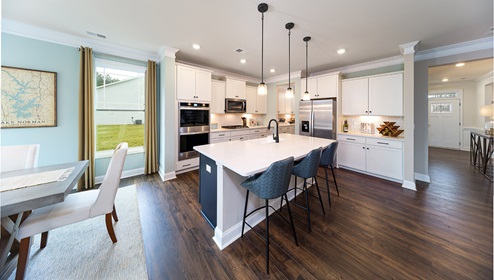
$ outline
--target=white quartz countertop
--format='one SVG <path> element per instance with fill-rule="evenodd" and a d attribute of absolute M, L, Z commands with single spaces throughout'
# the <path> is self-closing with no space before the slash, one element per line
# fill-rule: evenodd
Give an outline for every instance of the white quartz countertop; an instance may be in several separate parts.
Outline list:
<path fill-rule="evenodd" d="M 231 131 L 237 131 L 248 130 L 263 129 L 267 129 L 267 125 L 260 125 L 258 126 L 250 126 L 247 128 L 240 128 L 234 129 L 222 128 L 220 127 L 216 129 L 211 129 L 210 132 L 214 132 Z M 291 124 L 283 123 L 278 126 L 281 127 L 294 126 L 294 124 Z"/>
<path fill-rule="evenodd" d="M 235 141 L 195 146 L 194 150 L 214 160 L 217 165 L 222 165 L 242 176 L 247 177 L 266 170 L 273 162 L 293 156 L 295 160 L 300 159 L 307 155 L 312 150 L 321 147 L 325 147 L 336 140 L 289 134 L 281 134 L 279 143 L 275 143 L 271 136 L 265 138 L 255 139 L 244 141 Z"/>
<path fill-rule="evenodd" d="M 388 140 L 404 141 L 404 137 L 398 137 L 384 136 L 378 133 L 372 134 L 356 132 L 350 132 L 346 133 L 338 133 L 338 135 L 343 136 L 354 136 L 367 137 L 376 138 L 380 138 Z"/>

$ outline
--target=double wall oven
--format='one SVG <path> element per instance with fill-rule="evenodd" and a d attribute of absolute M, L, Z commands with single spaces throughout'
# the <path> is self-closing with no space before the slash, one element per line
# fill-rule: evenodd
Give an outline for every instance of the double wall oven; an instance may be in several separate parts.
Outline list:
<path fill-rule="evenodd" d="M 204 103 L 179 102 L 179 118 L 180 122 L 179 127 L 179 151 L 178 160 L 184 160 L 200 156 L 193 148 L 194 146 L 208 144 L 209 142 L 210 123 L 209 118 L 209 103 Z"/>

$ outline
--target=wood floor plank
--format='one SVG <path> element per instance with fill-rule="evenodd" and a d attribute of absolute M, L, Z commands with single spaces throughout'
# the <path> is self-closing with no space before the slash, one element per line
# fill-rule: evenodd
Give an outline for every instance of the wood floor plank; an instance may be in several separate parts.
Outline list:
<path fill-rule="evenodd" d="M 122 184 L 136 184 L 149 279 L 383 279 L 493 279 L 493 226 L 492 212 L 493 199 L 492 184 L 469 163 L 469 154 L 465 152 L 430 148 L 429 168 L 432 183 L 417 182 L 417 191 L 402 189 L 401 184 L 343 169 L 335 169 L 340 195 L 336 193 L 334 184 L 330 183 L 332 207 L 328 204 L 323 168 L 318 172 L 326 215 L 323 215 L 317 199 L 310 197 L 312 232 L 307 231 L 306 211 L 297 207 L 291 207 L 299 243 L 298 248 L 294 243 L 290 225 L 274 214 L 270 219 L 270 275 L 265 274 L 265 241 L 252 231 L 223 250 L 219 250 L 212 238 L 214 231 L 201 215 L 198 200 L 198 172 L 194 171 L 178 175 L 177 179 L 162 182 L 158 175 L 136 177 L 122 180 Z M 254 230 L 264 234 L 265 222 L 261 222 Z M 282 211 L 287 214 L 286 205 Z"/>

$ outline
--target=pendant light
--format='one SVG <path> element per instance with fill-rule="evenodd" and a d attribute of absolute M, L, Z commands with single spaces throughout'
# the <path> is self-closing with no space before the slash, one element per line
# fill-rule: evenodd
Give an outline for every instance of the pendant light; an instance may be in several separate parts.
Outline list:
<path fill-rule="evenodd" d="M 285 93 L 285 98 L 293 98 L 294 96 L 293 89 L 291 88 L 290 81 L 290 44 L 291 30 L 294 26 L 294 22 L 290 22 L 285 25 L 286 30 L 287 28 L 288 30 L 288 56 L 289 60 L 288 65 L 288 87 Z"/>
<path fill-rule="evenodd" d="M 264 13 L 268 10 L 268 6 L 266 3 L 262 3 L 258 5 L 258 10 L 262 15 L 261 20 L 262 18 L 262 22 L 261 51 L 261 82 L 258 86 L 258 87 L 257 91 L 258 95 L 267 95 L 267 87 L 263 80 L 263 48 L 264 28 Z"/>
<path fill-rule="evenodd" d="M 305 77 L 306 83 L 306 90 L 303 95 L 303 100 L 310 100 L 310 95 L 308 91 L 308 54 L 308 43 L 311 39 L 311 37 L 309 36 L 307 36 L 303 38 L 303 40 L 306 44 L 306 74 L 305 72 L 306 79 Z"/>

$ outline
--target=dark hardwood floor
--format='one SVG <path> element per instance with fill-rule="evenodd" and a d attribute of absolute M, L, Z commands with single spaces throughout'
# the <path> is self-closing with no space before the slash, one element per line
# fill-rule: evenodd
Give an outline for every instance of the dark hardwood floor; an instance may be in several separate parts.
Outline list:
<path fill-rule="evenodd" d="M 179 175 L 177 179 L 162 182 L 158 175 L 137 177 L 126 179 L 121 183 L 137 185 L 139 203 L 147 267 L 150 279 L 376 279 L 493 279 L 493 201 L 492 184 L 469 164 L 468 152 L 436 149 L 430 148 L 430 167 L 431 184 L 417 182 L 417 192 L 404 189 L 399 184 L 342 169 L 336 170 L 340 197 L 331 184 L 332 209 L 324 199 L 326 213 L 324 217 L 317 200 L 311 199 L 312 234 L 307 232 L 306 213 L 297 207 L 292 207 L 299 244 L 295 246 L 289 225 L 276 215 L 271 215 L 270 275 L 265 275 L 265 242 L 252 231 L 223 250 L 219 250 L 212 239 L 213 230 L 201 216 L 198 201 L 198 172 L 191 172 Z M 264 222 L 254 229 L 264 233 Z M 323 187 L 321 191 L 324 198 L 328 195 Z M 324 177 L 324 171 L 320 168 L 319 175 Z"/>

